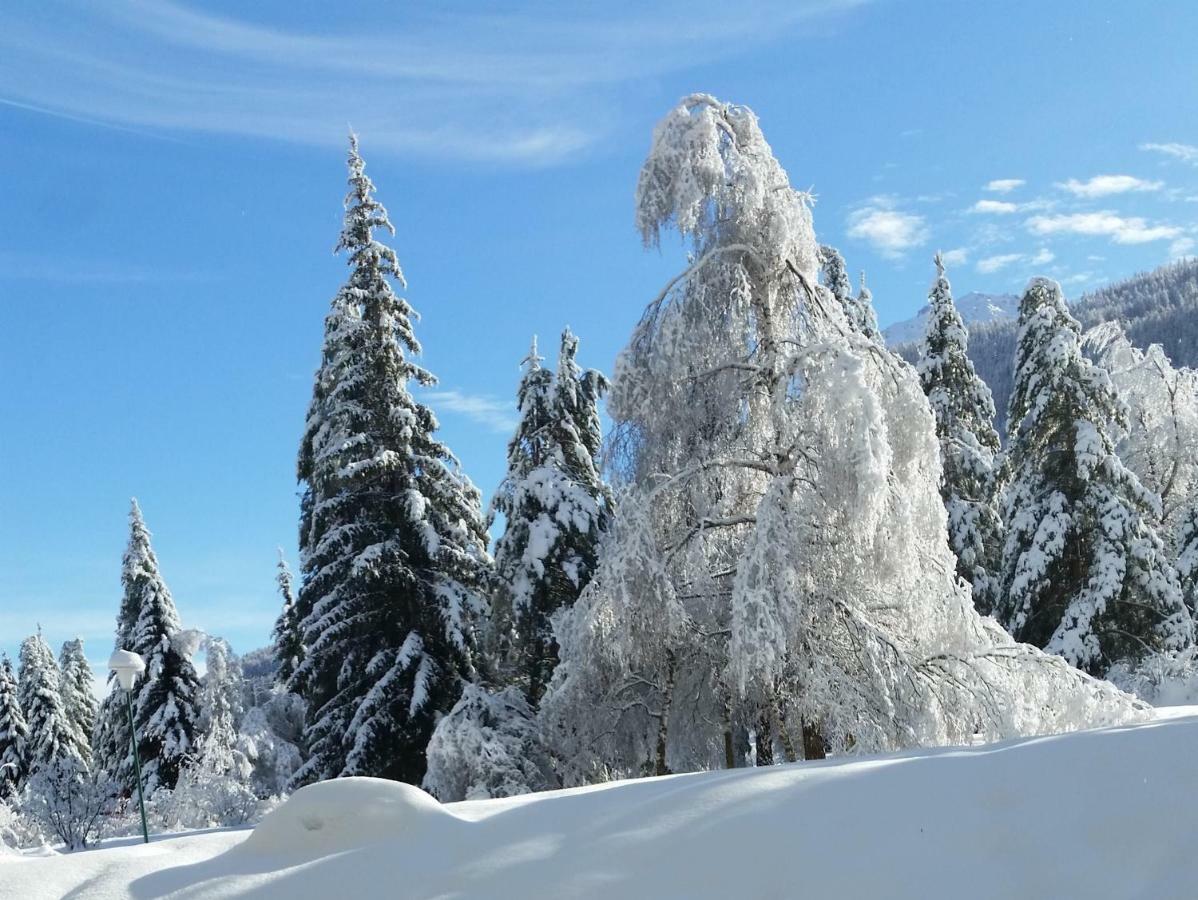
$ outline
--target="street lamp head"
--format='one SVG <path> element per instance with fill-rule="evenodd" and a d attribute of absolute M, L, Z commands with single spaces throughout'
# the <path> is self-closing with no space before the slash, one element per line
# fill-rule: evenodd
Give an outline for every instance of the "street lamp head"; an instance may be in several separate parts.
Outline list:
<path fill-rule="evenodd" d="M 141 656 L 131 651 L 118 649 L 114 651 L 109 660 L 108 665 L 109 669 L 116 673 L 118 681 L 123 689 L 127 691 L 131 690 L 136 680 L 145 670 L 145 663 Z"/>

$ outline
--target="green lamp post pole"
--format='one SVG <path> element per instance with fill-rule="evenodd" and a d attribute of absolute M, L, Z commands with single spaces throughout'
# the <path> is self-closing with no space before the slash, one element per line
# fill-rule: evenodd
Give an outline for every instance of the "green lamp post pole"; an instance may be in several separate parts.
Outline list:
<path fill-rule="evenodd" d="M 137 677 L 145 671 L 145 663 L 139 655 L 130 651 L 116 650 L 109 661 L 109 668 L 115 672 L 119 683 L 126 694 L 132 756 L 134 765 L 136 784 L 144 842 L 148 844 L 148 826 L 145 808 L 140 763 L 135 730 L 135 723 L 132 699 L 132 690 Z"/>

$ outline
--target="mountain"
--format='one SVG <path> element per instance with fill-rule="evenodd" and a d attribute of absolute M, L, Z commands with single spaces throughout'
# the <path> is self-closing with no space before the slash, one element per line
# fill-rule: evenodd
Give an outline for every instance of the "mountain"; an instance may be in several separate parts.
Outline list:
<path fill-rule="evenodd" d="M 968 326 L 1015 318 L 1018 313 L 1019 296 L 1009 294 L 991 294 L 972 292 L 955 301 L 958 309 Z M 895 347 L 920 341 L 924 333 L 929 307 L 925 304 L 914 317 L 891 325 L 883 331 L 887 345 Z"/>
<path fill-rule="evenodd" d="M 1198 258 L 1190 258 L 1135 276 L 1082 296 L 1070 305 L 1084 331 L 1108 320 L 1120 323 L 1133 344 L 1142 348 L 1154 343 L 1160 344 L 1174 365 L 1198 369 Z M 1010 318 L 970 323 L 969 355 L 977 371 L 991 388 L 997 412 L 996 423 L 1001 436 L 1005 437 L 1008 400 L 1013 382 L 1012 366 L 1017 338 L 1017 322 L 1013 312 Z M 916 339 L 905 342 L 887 340 L 888 344 L 907 360 L 914 362 L 919 353 Z"/>

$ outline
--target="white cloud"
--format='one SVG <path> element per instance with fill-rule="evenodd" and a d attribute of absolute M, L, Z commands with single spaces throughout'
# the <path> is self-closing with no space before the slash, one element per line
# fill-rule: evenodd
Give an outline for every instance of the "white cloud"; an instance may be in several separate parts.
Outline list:
<path fill-rule="evenodd" d="M 446 389 L 425 392 L 424 398 L 435 410 L 446 410 L 463 415 L 497 433 L 510 434 L 515 428 L 518 422 L 511 402 L 499 400 L 493 397 L 468 394 L 454 389 Z"/>
<path fill-rule="evenodd" d="M 901 257 L 905 251 L 925 243 L 928 235 L 924 218 L 916 214 L 904 212 L 895 208 L 896 201 L 890 197 L 874 197 L 864 206 L 849 213 L 847 234 L 851 237 L 867 241 L 882 255 L 892 258 Z"/>
<path fill-rule="evenodd" d="M 618 127 L 627 95 L 651 79 L 748 54 L 767 43 L 793 37 L 813 22 L 821 25 L 869 0 L 759 0 L 733 5 L 713 0 L 667 0 L 652 4 L 621 4 L 621 13 L 587 4 L 535 4 L 524 10 L 509 4 L 400 4 L 386 17 L 345 17 L 337 5 L 320 5 L 307 26 L 266 26 L 250 7 L 224 6 L 228 13 L 194 0 L 125 0 L 121 2 L 47 7 L 33 17 L 0 3 L 0 100 L 61 118 L 128 129 L 230 134 L 324 146 L 339 146 L 349 121 L 363 134 L 365 147 L 408 155 L 531 165 L 561 162 L 589 148 Z"/>
<path fill-rule="evenodd" d="M 1175 258 L 1179 258 L 1189 256 L 1196 245 L 1195 239 L 1188 237 L 1180 237 L 1172 242 L 1169 249 L 1170 255 Z"/>
<path fill-rule="evenodd" d="M 1013 253 L 1009 254 L 1002 254 L 984 258 L 978 261 L 976 265 L 976 269 L 979 273 L 986 274 L 991 274 L 1023 259 L 1023 255 L 1018 253 Z"/>
<path fill-rule="evenodd" d="M 970 210 L 971 212 L 987 214 L 1010 214 L 1019 211 L 1019 206 L 1013 202 L 984 199 L 976 202 Z"/>
<path fill-rule="evenodd" d="M 962 265 L 968 261 L 968 249 L 963 247 L 942 252 L 942 260 L 946 266 Z"/>
<path fill-rule="evenodd" d="M 1183 232 L 1179 227 L 1168 225 L 1148 225 L 1144 219 L 1139 217 L 1123 217 L 1111 211 L 1088 212 L 1050 216 L 1034 216 L 1025 221 L 1025 226 L 1034 234 L 1047 235 L 1060 233 L 1108 237 L 1117 244 L 1131 245 L 1176 238 Z"/>
<path fill-rule="evenodd" d="M 1198 146 L 1174 142 L 1165 143 L 1144 143 L 1138 148 L 1145 151 L 1156 152 L 1198 166 Z"/>
<path fill-rule="evenodd" d="M 984 186 L 984 190 L 992 192 L 1003 193 L 1007 193 L 1022 186 L 1026 183 L 1024 179 L 1009 178 L 1007 179 L 998 179 L 992 180 Z"/>
<path fill-rule="evenodd" d="M 1042 265 L 1052 262 L 1055 258 L 1055 254 L 1046 248 L 1041 248 L 1035 255 L 1030 257 L 1029 260 L 1033 265 Z"/>
<path fill-rule="evenodd" d="M 1057 183 L 1058 187 L 1082 198 L 1095 198 L 1130 192 L 1158 191 L 1163 186 L 1163 181 L 1150 181 L 1127 175 L 1099 175 L 1084 182 L 1071 178 L 1067 182 Z"/>

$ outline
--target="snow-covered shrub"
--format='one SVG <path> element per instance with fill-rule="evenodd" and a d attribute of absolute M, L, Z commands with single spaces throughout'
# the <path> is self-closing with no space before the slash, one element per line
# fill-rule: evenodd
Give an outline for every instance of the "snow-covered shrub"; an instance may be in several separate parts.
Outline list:
<path fill-rule="evenodd" d="M 42 767 L 27 781 L 23 811 L 42 826 L 46 832 L 56 837 L 70 850 L 84 849 L 99 836 L 106 817 L 116 811 L 119 793 L 117 785 L 102 774 L 89 772 L 86 766 L 74 756 L 63 756 Z"/>
<path fill-rule="evenodd" d="M 1137 664 L 1122 663 L 1114 666 L 1108 674 L 1108 679 L 1124 690 L 1135 694 L 1145 701 L 1157 706 L 1189 705 L 1198 703 L 1198 648 L 1191 647 L 1176 653 L 1156 653 L 1147 656 Z"/>
<path fill-rule="evenodd" d="M 151 804 L 156 826 L 167 831 L 240 825 L 255 821 L 262 816 L 259 799 L 245 782 L 200 760 L 182 767 L 174 790 L 162 788 L 155 792 Z"/>
<path fill-rule="evenodd" d="M 473 683 L 465 688 L 461 698 L 449 713 L 439 721 L 428 746 L 428 770 L 422 786 L 443 802 L 513 796 L 554 787 L 550 762 L 541 744 L 534 716 L 519 688 L 509 687 L 493 692 Z"/>
<path fill-rule="evenodd" d="M 239 729 L 238 748 L 250 765 L 249 783 L 257 796 L 265 798 L 285 794 L 292 777 L 303 762 L 299 746 L 302 737 L 305 706 L 303 699 L 297 695 L 276 687 L 259 703 L 246 710 Z"/>

